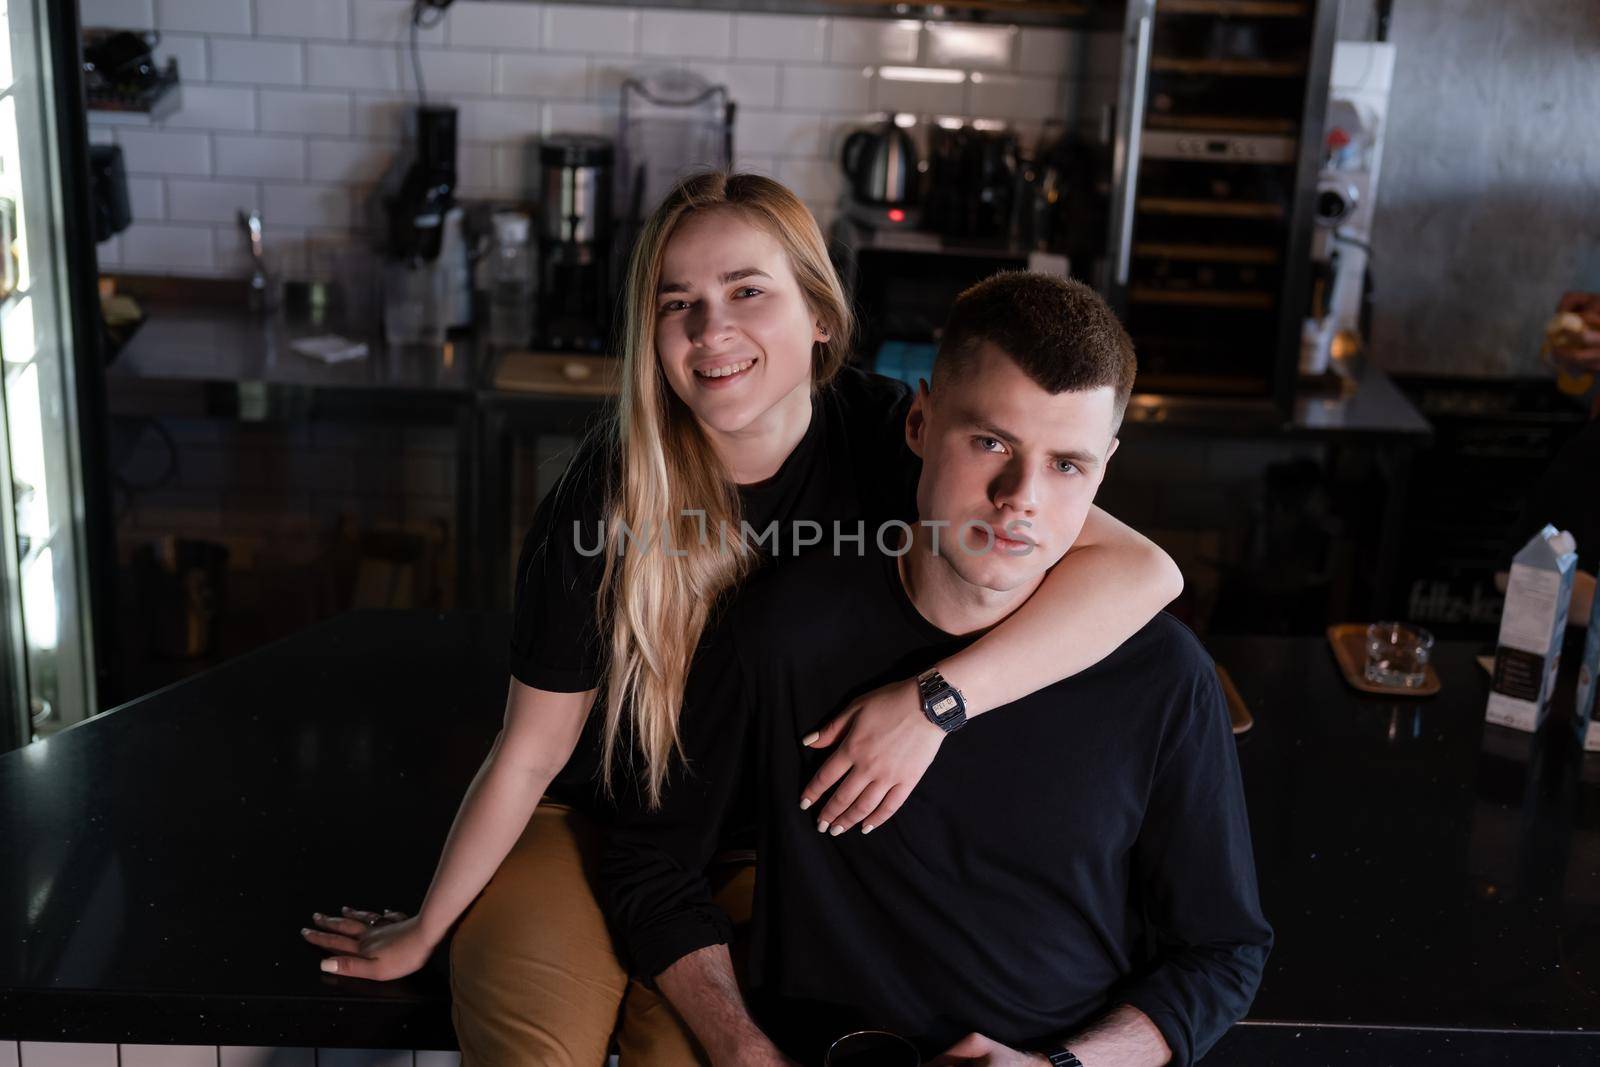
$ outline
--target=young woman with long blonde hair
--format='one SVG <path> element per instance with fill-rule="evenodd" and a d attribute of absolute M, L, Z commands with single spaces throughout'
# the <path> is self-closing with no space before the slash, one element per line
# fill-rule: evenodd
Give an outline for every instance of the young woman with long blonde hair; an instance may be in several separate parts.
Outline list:
<path fill-rule="evenodd" d="M 586 441 L 540 509 L 520 559 L 505 724 L 464 798 L 419 913 L 317 915 L 306 939 L 332 952 L 323 970 L 380 981 L 413 973 L 450 933 L 453 1011 L 464 1063 L 471 1067 L 521 1064 L 598 1066 L 615 1045 L 627 1064 L 699 1063 L 701 1055 L 672 1011 L 618 962 L 595 897 L 594 867 L 613 790 L 636 790 L 651 804 L 673 785 L 683 684 L 715 609 L 757 568 L 780 565 L 821 531 L 822 543 L 910 515 L 917 468 L 902 439 L 908 389 L 847 366 L 853 318 L 814 218 L 792 192 L 765 176 L 708 172 L 686 180 L 655 210 L 633 250 L 625 289 L 621 396 L 603 431 Z M 969 714 L 998 707 L 1094 664 L 1140 628 L 1181 590 L 1181 576 L 1160 548 L 1096 510 L 1077 543 L 1023 608 L 985 637 L 938 665 L 942 676 L 963 693 Z M 945 735 L 924 714 L 914 678 L 860 698 L 806 744 L 835 750 L 798 802 L 813 803 L 837 831 L 890 818 L 932 761 Z M 725 905 L 735 916 L 748 910 L 748 856 L 723 883 Z"/>

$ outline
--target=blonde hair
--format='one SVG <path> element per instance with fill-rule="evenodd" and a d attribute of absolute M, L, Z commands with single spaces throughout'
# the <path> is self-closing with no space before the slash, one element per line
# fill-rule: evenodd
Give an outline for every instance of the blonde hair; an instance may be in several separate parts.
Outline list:
<path fill-rule="evenodd" d="M 657 300 L 663 256 L 671 238 L 685 218 L 727 210 L 772 236 L 783 248 L 812 314 L 827 336 L 813 346 L 812 389 L 828 384 L 845 360 L 853 329 L 853 317 L 814 217 L 789 189 L 768 177 L 714 171 L 687 177 L 669 194 L 644 225 L 629 261 L 621 341 L 622 377 L 620 404 L 607 432 L 619 475 L 608 496 L 604 569 L 598 605 L 600 632 L 610 638 L 602 742 L 602 779 L 608 794 L 614 787 L 613 767 L 625 749 L 642 762 L 637 778 L 650 808 L 658 807 L 673 756 L 681 754 L 679 723 L 683 693 L 692 661 L 711 611 L 722 594 L 736 586 L 754 567 L 754 552 L 740 536 L 720 537 L 718 531 L 738 532 L 742 515 L 738 491 L 688 407 L 674 393 L 661 370 L 655 344 Z M 624 550 L 627 532 L 656 531 L 656 550 Z M 662 539 L 670 528 L 673 553 L 662 551 Z M 704 520 L 682 514 L 687 508 L 704 512 Z"/>

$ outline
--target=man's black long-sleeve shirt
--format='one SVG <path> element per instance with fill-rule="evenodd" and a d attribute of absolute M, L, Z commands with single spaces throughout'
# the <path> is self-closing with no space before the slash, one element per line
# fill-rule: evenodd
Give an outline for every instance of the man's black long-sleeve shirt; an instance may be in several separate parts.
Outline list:
<path fill-rule="evenodd" d="M 1098 665 L 1014 703 L 995 709 L 950 736 L 899 813 L 872 833 L 831 837 L 816 830 L 817 809 L 799 810 L 800 791 L 826 757 L 800 741 L 863 692 L 926 668 L 965 643 L 926 622 L 904 591 L 893 558 L 876 551 L 869 538 L 863 556 L 816 554 L 752 584 L 700 658 L 686 696 L 683 730 L 689 770 L 675 773 L 660 811 L 624 804 L 601 870 L 606 906 L 635 973 L 654 977 L 685 954 L 728 940 L 728 921 L 710 899 L 702 871 L 740 794 L 741 773 L 759 797 L 762 831 L 749 968 L 761 1020 L 791 1055 L 810 1056 L 833 1034 L 804 1032 L 806 1018 L 888 1027 L 935 1054 L 971 1030 L 1025 1049 L 1071 1034 L 1120 1002 L 1140 1008 L 1161 1030 L 1178 1065 L 1197 1060 L 1250 1005 L 1272 940 L 1259 907 L 1246 814 L 1229 720 L 1210 659 L 1189 630 L 1163 613 Z M 799 1030 L 784 1005 L 805 1005 Z"/>

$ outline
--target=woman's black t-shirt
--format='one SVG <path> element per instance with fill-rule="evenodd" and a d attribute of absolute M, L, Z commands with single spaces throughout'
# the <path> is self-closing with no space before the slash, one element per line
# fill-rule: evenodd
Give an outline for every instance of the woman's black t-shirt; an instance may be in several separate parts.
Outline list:
<path fill-rule="evenodd" d="M 904 424 L 911 394 L 904 384 L 846 366 L 827 387 L 814 394 L 812 417 L 802 441 L 769 480 L 739 488 L 743 519 L 752 529 L 763 567 L 793 558 L 801 542 L 821 536 L 815 550 L 829 551 L 836 533 L 853 538 L 863 522 L 865 538 L 875 538 L 878 524 L 891 519 L 912 519 L 919 463 L 904 443 Z M 584 445 L 541 504 L 523 543 L 517 571 L 510 665 L 511 675 L 528 686 L 558 692 L 579 692 L 602 687 L 607 667 L 606 641 L 599 629 L 596 608 L 604 565 L 599 532 L 614 465 L 597 442 Z M 601 693 L 572 757 L 547 790 L 551 799 L 592 810 L 598 803 Z M 777 539 L 757 540 L 775 522 Z"/>

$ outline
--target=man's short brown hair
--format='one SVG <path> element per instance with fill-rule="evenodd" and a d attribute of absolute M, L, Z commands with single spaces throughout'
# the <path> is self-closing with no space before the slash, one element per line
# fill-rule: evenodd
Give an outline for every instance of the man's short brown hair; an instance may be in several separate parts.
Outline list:
<path fill-rule="evenodd" d="M 1113 311 L 1091 287 L 1074 280 L 1026 271 L 1004 271 L 964 290 L 953 304 L 933 366 L 933 385 L 958 380 L 987 340 L 1001 349 L 1034 381 L 1052 394 L 1110 386 L 1114 395 L 1113 427 L 1119 426 L 1134 383 L 1136 363 L 1132 342 Z"/>

